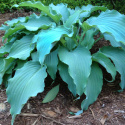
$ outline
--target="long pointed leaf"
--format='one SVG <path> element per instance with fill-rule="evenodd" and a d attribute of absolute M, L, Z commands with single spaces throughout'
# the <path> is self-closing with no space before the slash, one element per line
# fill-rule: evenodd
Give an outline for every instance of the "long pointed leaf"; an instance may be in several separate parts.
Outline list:
<path fill-rule="evenodd" d="M 71 76 L 69 75 L 68 70 L 68 66 L 65 64 L 60 62 L 58 66 L 59 73 L 63 81 L 67 83 L 68 85 L 69 90 L 71 91 L 74 96 L 76 96 L 76 85 L 75 85 L 73 80 Z"/>
<path fill-rule="evenodd" d="M 93 37 L 95 32 L 95 29 L 91 29 L 89 30 L 85 33 L 85 35 L 84 39 L 81 43 L 81 45 L 87 47 L 89 49 L 91 49 L 93 45 L 95 40 L 94 39 Z"/>
<path fill-rule="evenodd" d="M 87 110 L 89 105 L 93 103 L 95 101 L 96 101 L 98 96 L 101 91 L 103 83 L 103 75 L 101 70 L 97 64 L 95 63 L 93 63 L 91 69 L 91 73 L 88 79 L 88 82 L 86 88 L 85 87 L 85 92 L 84 92 L 86 96 L 86 97 L 85 101 L 84 99 L 81 105 L 82 110 Z"/>
<path fill-rule="evenodd" d="M 47 70 L 49 74 L 53 80 L 56 78 L 57 67 L 58 63 L 58 56 L 57 58 L 58 49 L 54 51 L 50 53 L 50 54 L 46 56 L 45 63 L 47 67 Z"/>
<path fill-rule="evenodd" d="M 75 23 L 79 20 L 79 18 L 81 11 L 79 10 L 75 12 L 74 11 L 73 15 L 72 15 L 69 17 L 64 25 L 69 28 Z"/>
<path fill-rule="evenodd" d="M 80 46 L 79 46 L 74 50 L 69 52 L 66 48 L 62 47 L 60 47 L 59 52 L 59 57 L 62 62 L 68 65 L 68 70 L 70 75 L 73 79 L 76 86 L 76 88 L 77 94 L 82 95 L 84 91 L 85 86 L 86 87 L 88 76 L 89 78 L 90 73 L 92 60 L 91 59 L 91 55 L 88 49 L 84 47 Z"/>
<path fill-rule="evenodd" d="M 49 91 L 43 100 L 42 103 L 47 103 L 53 100 L 57 95 L 59 91 L 59 85 L 56 86 Z"/>
<path fill-rule="evenodd" d="M 111 74 L 113 79 L 111 80 L 114 81 L 115 80 L 116 72 L 116 68 L 115 67 L 109 58 L 102 53 L 100 52 L 98 52 L 94 54 L 93 53 L 92 58 L 93 60 L 99 63 L 104 67 L 106 67 L 104 68 L 108 71 L 107 72 Z"/>
<path fill-rule="evenodd" d="M 120 74 L 121 76 L 121 81 L 120 85 L 122 90 L 125 89 L 125 68 L 124 64 L 125 60 L 125 51 L 119 48 L 109 47 L 102 47 L 104 48 L 100 49 L 101 52 L 108 57 L 111 58 L 111 59 L 114 63 L 117 70 Z"/>

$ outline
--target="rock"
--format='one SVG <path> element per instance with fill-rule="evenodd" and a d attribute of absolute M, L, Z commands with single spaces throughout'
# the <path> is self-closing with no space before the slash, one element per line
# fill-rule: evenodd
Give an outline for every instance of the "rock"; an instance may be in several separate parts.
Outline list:
<path fill-rule="evenodd" d="M 0 103 L 0 112 L 2 112 L 6 110 L 6 105 L 4 103 Z"/>

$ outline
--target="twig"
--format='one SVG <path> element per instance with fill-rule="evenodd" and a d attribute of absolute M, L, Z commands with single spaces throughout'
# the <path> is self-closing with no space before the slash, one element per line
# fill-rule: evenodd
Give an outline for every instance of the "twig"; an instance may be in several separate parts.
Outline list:
<path fill-rule="evenodd" d="M 94 119 L 95 119 L 95 116 L 93 110 L 90 108 L 89 108 L 92 114 Z"/>
<path fill-rule="evenodd" d="M 42 114 L 35 114 L 25 113 L 21 113 L 20 116 L 24 116 L 35 117 L 41 116 L 47 119 L 52 120 L 52 121 L 61 125 L 66 125 L 53 119 Z"/>
<path fill-rule="evenodd" d="M 79 115 L 75 115 L 77 116 L 73 116 L 67 117 L 70 119 L 81 118 L 83 116 Z"/>
<path fill-rule="evenodd" d="M 42 114 L 34 114 L 26 113 L 22 113 L 18 115 L 23 116 L 33 117 L 37 117 L 41 115 Z"/>
<path fill-rule="evenodd" d="M 39 119 L 41 117 L 38 117 L 32 125 L 35 125 Z"/>

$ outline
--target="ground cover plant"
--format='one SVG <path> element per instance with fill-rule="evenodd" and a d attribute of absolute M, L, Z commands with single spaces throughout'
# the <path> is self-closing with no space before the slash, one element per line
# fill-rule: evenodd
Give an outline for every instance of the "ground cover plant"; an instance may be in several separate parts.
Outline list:
<path fill-rule="evenodd" d="M 44 81 L 48 74 L 55 81 L 57 71 L 58 71 L 63 81 L 67 83 L 70 91 L 74 96 L 77 99 L 85 93 L 86 97 L 81 104 L 81 110 L 75 114 L 77 115 L 83 112 L 83 110 L 87 110 L 89 105 L 93 103 L 97 98 L 102 88 L 103 82 L 103 74 L 101 69 L 98 65 L 102 65 L 106 70 L 112 76 L 112 80 L 107 82 L 114 82 L 117 71 L 121 76 L 121 80 L 120 85 L 121 89 L 119 91 L 125 90 L 125 83 L 124 79 L 125 75 L 124 71 L 125 71 L 124 65 L 125 57 L 125 16 L 114 10 L 109 10 L 105 7 L 88 5 L 88 6 L 77 7 L 73 9 L 68 8 L 67 5 L 63 4 L 45 6 L 40 2 L 29 2 L 20 3 L 19 5 L 15 5 L 15 7 L 22 7 L 27 6 L 36 8 L 42 11 L 39 15 L 33 14 L 29 16 L 25 17 L 21 17 L 6 22 L 0 29 L 6 31 L 3 40 L 4 46 L 0 48 L 0 84 L 5 86 L 7 89 L 7 93 L 8 101 L 11 105 L 12 125 L 16 116 L 16 115 L 20 113 L 23 106 L 27 101 L 31 97 L 35 96 L 39 93 L 44 91 L 45 84 Z M 103 47 L 99 49 L 96 53 L 91 53 L 92 48 L 96 42 L 103 37 L 111 42 L 111 46 Z M 59 90 L 59 85 L 57 85 L 47 94 L 43 101 L 45 103 L 51 101 L 55 98 Z M 100 34 L 100 38 L 96 40 L 93 37 L 98 34 Z"/>

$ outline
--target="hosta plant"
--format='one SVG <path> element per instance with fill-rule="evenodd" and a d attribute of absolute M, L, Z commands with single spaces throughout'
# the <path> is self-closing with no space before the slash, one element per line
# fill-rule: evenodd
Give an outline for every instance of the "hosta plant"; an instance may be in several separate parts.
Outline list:
<path fill-rule="evenodd" d="M 44 6 L 41 2 L 33 2 L 29 1 L 27 2 L 23 2 L 18 5 L 14 5 L 14 7 L 27 7 L 25 6 L 36 8 L 42 12 L 38 15 L 34 13 L 30 16 L 17 18 L 10 21 L 6 21 L 4 25 L 2 25 L 0 29 L 6 31 L 2 41 L 5 45 L 0 48 L 0 84 L 6 86 L 7 99 L 11 106 L 10 110 L 12 117 L 12 125 L 16 116 L 16 115 L 20 113 L 23 106 L 28 100 L 31 97 L 33 97 L 40 93 L 44 91 L 45 84 L 44 81 L 48 74 L 54 81 L 58 71 L 63 81 L 67 83 L 69 91 L 77 98 L 84 94 L 86 95 L 86 98 L 82 101 L 81 106 L 81 110 L 75 114 L 77 115 L 83 112 L 83 110 L 87 110 L 89 105 L 93 103 L 97 98 L 102 88 L 103 82 L 103 74 L 100 66 L 103 66 L 109 74 L 111 74 L 112 78 L 109 82 L 114 81 L 116 76 L 117 72 L 121 75 L 121 80 L 120 85 L 121 89 L 119 91 L 125 90 L 125 34 L 125 15 L 121 14 L 114 10 L 109 10 L 105 7 L 101 6 L 94 6 L 90 5 L 86 6 L 82 6 L 81 8 L 77 7 L 73 9 L 68 8 L 66 4 L 59 4 L 55 6 L 53 3 L 48 6 Z M 90 53 L 94 45 L 100 38 L 103 38 L 110 41 L 109 46 L 105 46 L 101 48 L 95 53 Z M 59 85 L 57 85 L 47 94 L 43 101 L 45 103 L 51 101 L 57 94 L 59 90 Z M 99 38 L 95 40 L 94 36 L 98 35 L 99 34 Z"/>

